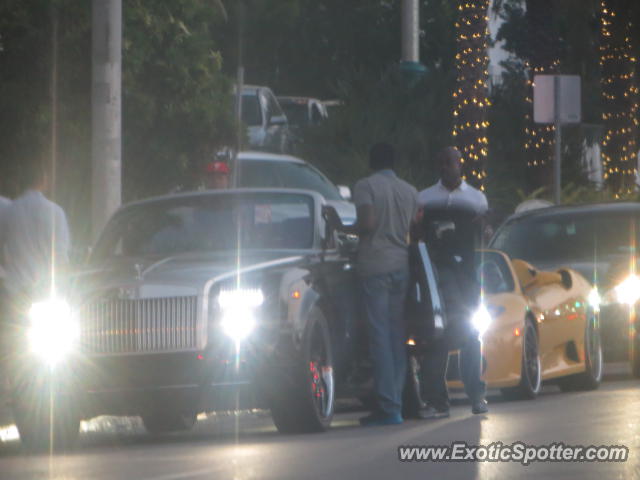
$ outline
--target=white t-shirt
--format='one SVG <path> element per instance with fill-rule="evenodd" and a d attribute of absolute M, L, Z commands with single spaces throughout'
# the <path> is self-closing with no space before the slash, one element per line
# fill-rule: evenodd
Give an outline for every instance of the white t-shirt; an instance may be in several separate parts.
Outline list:
<path fill-rule="evenodd" d="M 66 216 L 61 207 L 45 198 L 41 191 L 29 190 L 12 202 L 5 212 L 5 218 L 0 240 L 0 245 L 4 245 L 5 286 L 11 293 L 18 293 L 22 290 L 30 288 L 48 280 L 51 275 L 53 265 L 67 264 L 70 245 L 70 236 Z"/>
<path fill-rule="evenodd" d="M 432 208 L 456 208 L 472 210 L 481 215 L 487 212 L 488 208 L 488 203 L 486 197 L 483 192 L 473 187 L 462 180 L 461 184 L 455 190 L 450 190 L 443 185 L 441 181 L 426 189 L 420 192 L 418 196 L 418 201 L 421 207 L 426 206 Z"/>

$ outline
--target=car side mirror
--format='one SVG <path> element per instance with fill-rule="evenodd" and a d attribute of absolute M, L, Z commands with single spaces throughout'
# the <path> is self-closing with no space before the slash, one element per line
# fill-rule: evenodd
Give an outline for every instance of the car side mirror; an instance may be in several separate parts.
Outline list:
<path fill-rule="evenodd" d="M 351 190 L 348 186 L 342 185 L 338 185 L 337 187 L 340 195 L 344 200 L 349 201 L 352 199 L 352 195 Z"/>
<path fill-rule="evenodd" d="M 358 235 L 341 233 L 338 236 L 338 243 L 340 252 L 344 255 L 350 256 L 354 255 L 357 251 L 358 243 Z"/>

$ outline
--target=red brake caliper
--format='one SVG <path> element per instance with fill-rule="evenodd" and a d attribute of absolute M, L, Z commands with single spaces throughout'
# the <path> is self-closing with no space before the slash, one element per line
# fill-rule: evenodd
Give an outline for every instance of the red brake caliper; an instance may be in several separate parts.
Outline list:
<path fill-rule="evenodd" d="M 320 376 L 315 362 L 311 361 L 310 364 L 310 370 L 312 377 L 313 382 L 312 383 L 312 390 L 315 396 L 319 399 L 324 393 L 324 389 L 321 384 L 319 387 L 320 381 Z"/>

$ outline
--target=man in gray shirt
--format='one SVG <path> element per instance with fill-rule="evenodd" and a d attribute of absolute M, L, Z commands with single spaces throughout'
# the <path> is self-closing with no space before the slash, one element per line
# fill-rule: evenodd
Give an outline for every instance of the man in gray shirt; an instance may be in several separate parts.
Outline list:
<path fill-rule="evenodd" d="M 373 171 L 371 175 L 357 182 L 354 189 L 354 200 L 357 210 L 357 223 L 352 227 L 342 228 L 359 234 L 357 266 L 362 298 L 368 325 L 370 355 L 373 363 L 377 407 L 370 415 L 359 420 L 363 426 L 402 424 L 401 404 L 406 372 L 406 358 L 404 308 L 409 280 L 408 250 L 410 229 L 418 210 L 416 189 L 396 176 L 393 170 L 395 154 L 393 148 L 384 142 L 373 146 L 370 151 L 370 166 Z"/>

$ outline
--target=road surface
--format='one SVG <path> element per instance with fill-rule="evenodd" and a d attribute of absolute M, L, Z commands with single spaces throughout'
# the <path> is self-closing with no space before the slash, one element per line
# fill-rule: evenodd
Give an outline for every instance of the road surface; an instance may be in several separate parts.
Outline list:
<path fill-rule="evenodd" d="M 22 453 L 18 441 L 10 439 L 12 430 L 4 431 L 5 441 L 0 443 L 0 479 L 23 479 L 88 480 L 111 479 L 141 480 L 260 479 L 428 479 L 517 478 L 521 480 L 536 478 L 640 479 L 640 381 L 631 379 L 625 371 L 610 369 L 600 391 L 562 394 L 554 385 L 547 387 L 536 401 L 504 402 L 497 396 L 490 396 L 490 414 L 480 416 L 471 415 L 468 403 L 461 399 L 455 402 L 449 419 L 430 421 L 411 420 L 400 426 L 361 428 L 356 421 L 364 412 L 348 411 L 337 414 L 332 430 L 323 434 L 287 436 L 279 435 L 265 412 L 217 415 L 200 420 L 192 432 L 155 439 L 146 436 L 137 419 L 118 419 L 103 417 L 86 424 L 79 446 L 73 453 L 64 455 L 27 455 Z M 464 441 L 471 445 L 486 445 L 499 441 L 506 445 L 520 441 L 530 445 L 549 445 L 559 441 L 569 445 L 622 445 L 630 448 L 627 462 L 590 463 L 534 463 L 524 466 L 516 462 L 399 462 L 398 447 L 402 445 L 448 445 L 455 441 Z"/>

